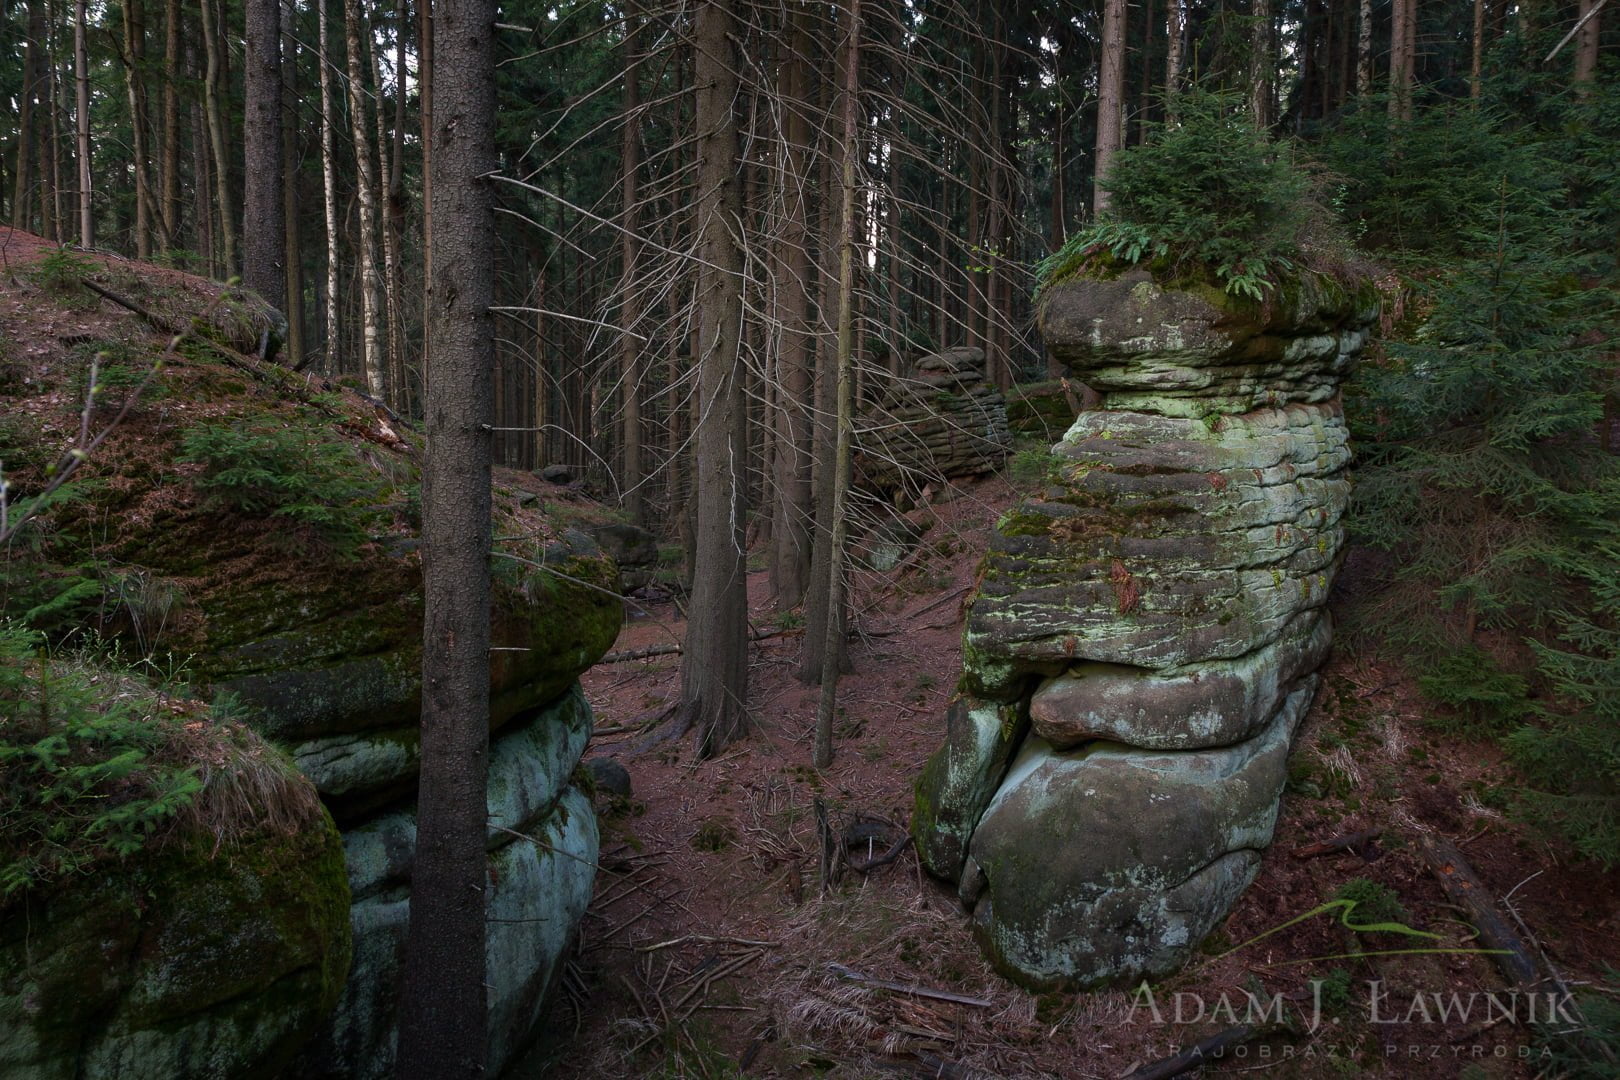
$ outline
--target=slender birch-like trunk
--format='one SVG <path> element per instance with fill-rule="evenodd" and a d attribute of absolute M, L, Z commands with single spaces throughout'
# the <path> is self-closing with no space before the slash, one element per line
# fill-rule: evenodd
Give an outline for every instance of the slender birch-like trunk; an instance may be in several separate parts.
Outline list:
<path fill-rule="evenodd" d="M 376 205 L 377 175 L 366 122 L 365 85 L 366 55 L 363 51 L 363 15 L 358 0 L 344 0 L 344 12 L 348 86 L 352 141 L 356 159 L 356 192 L 359 223 L 358 258 L 361 276 L 361 304 L 363 372 L 368 391 L 379 398 L 387 398 L 381 336 L 378 269 L 376 255 Z"/>

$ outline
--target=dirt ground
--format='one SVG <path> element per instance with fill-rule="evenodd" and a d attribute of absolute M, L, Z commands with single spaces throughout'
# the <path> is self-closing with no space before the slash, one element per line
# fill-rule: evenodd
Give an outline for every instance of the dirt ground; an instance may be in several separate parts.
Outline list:
<path fill-rule="evenodd" d="M 820 774 L 808 765 L 818 692 L 794 677 L 801 634 L 789 629 L 753 644 L 749 697 L 755 732 L 711 761 L 696 761 L 689 741 L 658 743 L 646 720 L 679 695 L 679 655 L 600 664 L 583 678 L 599 727 L 590 754 L 622 763 L 634 781 L 629 799 L 599 795 L 604 835 L 598 889 L 545 1039 L 518 1076 L 761 1076 L 1119 1077 L 1250 1020 L 1269 1025 L 1282 997 L 1289 1026 L 1203 1058 L 1205 1075 L 1259 1071 L 1282 1077 L 1521 1077 L 1558 1071 L 1536 1034 L 1554 999 L 1513 999 L 1489 959 L 1476 953 L 1398 952 L 1420 946 L 1481 949 L 1418 849 L 1423 834 L 1451 839 L 1494 897 L 1508 896 L 1532 944 L 1575 991 L 1595 993 L 1607 967 L 1620 967 L 1620 876 L 1572 866 L 1503 813 L 1506 770 L 1490 743 L 1469 740 L 1435 719 L 1396 667 L 1339 651 L 1296 742 L 1280 823 L 1259 878 L 1185 971 L 1149 989 L 1032 995 L 999 978 L 981 957 L 953 891 L 923 873 L 911 848 L 866 873 L 848 868 L 824 890 L 817 799 L 852 863 L 881 860 L 906 833 L 914 779 L 943 736 L 947 703 L 958 674 L 962 616 L 987 530 L 1017 494 L 1003 476 L 949 490 L 915 555 L 892 572 L 858 574 L 853 673 L 840 682 L 835 764 Z M 1384 918 L 1440 938 L 1351 932 L 1331 909 L 1285 927 L 1346 888 Z M 652 604 L 626 622 L 616 652 L 676 643 L 684 626 L 672 604 Z M 762 571 L 750 574 L 751 619 L 757 631 L 779 627 Z M 1351 850 L 1302 859 L 1294 853 L 1310 844 L 1369 830 L 1380 836 Z"/>

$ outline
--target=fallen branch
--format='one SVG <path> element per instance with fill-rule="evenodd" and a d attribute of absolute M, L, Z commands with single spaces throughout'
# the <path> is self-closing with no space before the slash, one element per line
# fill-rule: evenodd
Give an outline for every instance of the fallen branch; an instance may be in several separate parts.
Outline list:
<path fill-rule="evenodd" d="M 1293 858 L 1301 860 L 1328 855 L 1341 851 L 1349 851 L 1362 856 L 1382 834 L 1382 830 L 1375 829 L 1346 834 L 1301 847 L 1292 852 Z"/>
<path fill-rule="evenodd" d="M 1499 914 L 1489 892 L 1458 849 L 1446 839 L 1428 834 L 1419 836 L 1418 849 L 1450 900 L 1466 911 L 1480 938 L 1493 953 L 1492 958 L 1511 987 L 1528 987 L 1540 981 L 1540 973 L 1526 946 Z"/>
<path fill-rule="evenodd" d="M 969 591 L 970 586 L 964 586 L 938 598 L 922 608 L 914 612 L 908 613 L 906 617 L 913 619 L 922 616 Z"/>
<path fill-rule="evenodd" d="M 846 863 L 852 870 L 864 874 L 895 861 L 911 843 L 911 837 L 908 833 L 898 841 L 883 855 L 867 860 L 850 860 L 846 858 Z"/>
<path fill-rule="evenodd" d="M 135 314 L 152 329 L 162 334 L 173 335 L 181 332 L 182 328 L 158 316 L 136 303 L 86 278 L 81 278 L 81 284 L 95 293 Z"/>
<path fill-rule="evenodd" d="M 829 970 L 840 977 L 868 988 L 885 990 L 917 997 L 983 1008 L 991 1008 L 995 1004 L 988 1000 L 941 990 L 930 989 L 912 984 L 874 978 L 837 963 L 828 965 Z"/>
<path fill-rule="evenodd" d="M 622 650 L 608 653 L 599 660 L 596 664 L 606 664 L 627 662 L 665 655 L 680 654 L 683 650 L 683 643 L 677 643 L 649 646 L 637 649 Z M 778 628 L 767 630 L 757 630 L 750 633 L 749 640 L 756 641 L 796 633 L 800 628 Z"/>
<path fill-rule="evenodd" d="M 767 948 L 778 948 L 781 944 L 776 942 L 729 937 L 721 937 L 702 935 L 684 935 L 672 939 L 645 946 L 638 946 L 636 951 L 640 953 L 650 953 L 688 943 L 719 944 L 728 944 L 744 947 Z"/>

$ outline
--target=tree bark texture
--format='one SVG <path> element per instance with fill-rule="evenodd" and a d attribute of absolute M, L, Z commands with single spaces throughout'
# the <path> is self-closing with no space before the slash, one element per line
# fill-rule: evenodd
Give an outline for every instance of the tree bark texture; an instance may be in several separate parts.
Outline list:
<path fill-rule="evenodd" d="M 859 0 L 849 0 L 848 41 L 844 66 L 840 248 L 836 372 L 835 449 L 832 478 L 832 523 L 830 537 L 827 610 L 822 651 L 823 661 L 817 715 L 813 763 L 818 769 L 830 766 L 834 756 L 832 738 L 839 664 L 825 662 L 827 657 L 837 655 L 843 642 L 845 621 L 844 572 L 852 446 L 853 402 L 853 316 L 856 233 L 855 222 L 856 205 L 857 101 L 861 20 Z"/>
<path fill-rule="evenodd" d="M 344 13 L 349 102 L 352 141 L 356 159 L 356 191 L 358 220 L 358 258 L 361 276 L 361 306 L 363 373 L 369 393 L 385 398 L 387 391 L 382 352 L 379 277 L 377 262 L 377 173 L 366 122 L 365 72 L 369 69 L 367 35 L 363 33 L 364 19 L 359 0 L 344 0 Z"/>
<path fill-rule="evenodd" d="M 1125 37 L 1127 28 L 1127 0 L 1105 0 L 1104 10 L 1094 166 L 1094 213 L 1101 214 L 1108 206 L 1108 194 L 1103 183 L 1114 156 L 1120 148 L 1123 110 Z"/>
<path fill-rule="evenodd" d="M 220 99 L 222 89 L 221 54 L 222 50 L 213 0 L 199 0 L 206 57 L 204 88 L 205 107 L 211 152 L 210 167 L 214 178 L 215 198 L 214 216 L 220 240 L 221 264 L 226 275 L 234 273 L 237 267 L 236 250 L 229 183 L 229 166 Z"/>
<path fill-rule="evenodd" d="M 734 114 L 740 64 L 732 44 L 735 22 L 728 0 L 704 0 L 695 13 L 693 42 L 697 154 L 697 221 L 700 257 L 697 288 L 698 342 L 698 417 L 695 437 L 696 511 L 692 594 L 682 670 L 681 723 L 697 726 L 699 755 L 711 755 L 746 732 L 747 642 L 744 524 L 745 414 L 739 353 L 742 293 L 742 256 L 732 232 L 741 229 L 737 122 Z"/>
<path fill-rule="evenodd" d="M 279 307 L 285 303 L 285 229 L 282 164 L 280 10 L 279 0 L 246 0 L 244 154 L 243 283 L 270 303 Z"/>
<path fill-rule="evenodd" d="M 75 57 L 76 109 L 76 144 L 80 246 L 86 249 L 94 247 L 94 224 L 92 198 L 89 77 L 86 41 L 87 0 L 77 0 L 75 7 L 74 43 Z"/>
<path fill-rule="evenodd" d="M 782 173 L 782 220 L 778 232 L 775 298 L 780 339 L 774 513 L 772 536 L 771 587 L 780 608 L 795 608 L 804 598 L 811 553 L 810 525 L 813 514 L 810 405 L 813 337 L 810 322 L 810 280 L 813 273 L 809 249 L 810 187 L 807 183 L 810 130 L 807 91 L 808 51 L 811 45 L 806 12 L 798 5 L 790 9 L 786 51 L 779 74 L 785 116 L 780 157 Z"/>
<path fill-rule="evenodd" d="M 491 312 L 496 243 L 490 173 L 495 169 L 494 0 L 441 0 L 435 12 L 444 30 L 436 86 L 434 225 L 428 244 L 437 252 L 429 313 L 437 352 L 425 401 L 427 453 L 423 498 L 423 573 L 425 601 L 420 773 L 409 926 L 400 1000 L 398 1076 L 412 1080 L 483 1076 L 488 1045 L 485 981 L 486 797 L 489 706 L 492 373 L 495 349 Z"/>

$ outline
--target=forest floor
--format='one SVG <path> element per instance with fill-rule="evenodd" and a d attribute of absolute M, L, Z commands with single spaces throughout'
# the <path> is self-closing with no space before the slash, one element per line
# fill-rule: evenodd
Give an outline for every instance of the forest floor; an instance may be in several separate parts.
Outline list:
<path fill-rule="evenodd" d="M 1509 897 L 1532 943 L 1575 990 L 1591 991 L 1620 965 L 1620 877 L 1571 864 L 1503 812 L 1510 773 L 1492 743 L 1464 737 L 1460 723 L 1436 716 L 1397 666 L 1339 650 L 1296 741 L 1277 834 L 1256 882 L 1186 970 L 1143 993 L 1029 994 L 998 977 L 981 956 L 953 890 L 924 874 L 912 849 L 867 874 L 849 868 L 823 889 L 817 799 L 839 838 L 856 837 L 851 862 L 885 854 L 909 825 L 913 780 L 941 739 L 958 669 L 963 611 L 989 528 L 1018 495 L 1003 475 L 952 488 L 914 556 L 892 572 L 857 574 L 854 672 L 839 683 L 835 764 L 820 774 L 808 764 L 818 691 L 795 679 L 801 634 L 789 631 L 752 644 L 749 697 L 754 733 L 710 761 L 697 761 L 689 740 L 659 743 L 644 722 L 679 696 L 679 655 L 597 665 L 583 679 L 599 725 L 589 755 L 616 759 L 633 777 L 629 799 L 598 796 L 604 832 L 598 889 L 544 1041 L 517 1076 L 769 1076 L 1118 1077 L 1261 1014 L 1285 994 L 1295 1030 L 1259 1037 L 1207 1060 L 1204 1076 L 1262 1070 L 1278 1077 L 1520 1077 L 1553 1068 L 1529 1018 L 1544 1019 L 1549 999 L 1511 999 L 1502 976 L 1482 955 L 1409 954 L 1347 959 L 1341 954 L 1412 949 L 1413 939 L 1385 933 L 1355 937 L 1330 910 L 1279 930 L 1346 889 L 1406 925 L 1468 944 L 1466 925 L 1418 850 L 1424 833 L 1452 840 L 1495 898 Z M 615 649 L 640 650 L 677 641 L 685 627 L 674 605 L 659 604 L 628 620 Z M 757 630 L 778 626 L 762 570 L 750 574 L 750 614 Z M 1381 835 L 1351 851 L 1301 859 L 1306 845 L 1369 830 Z"/>

